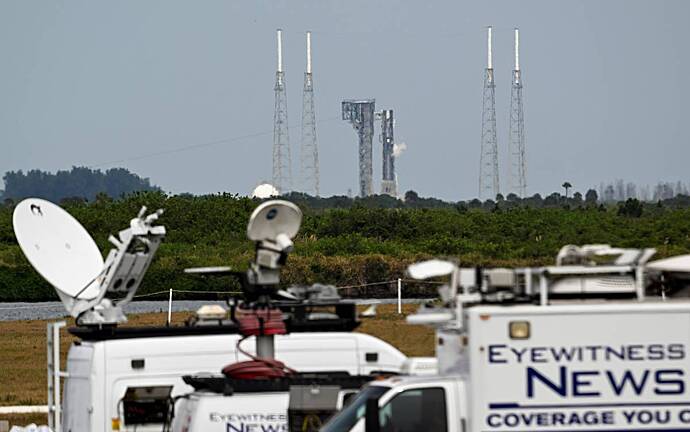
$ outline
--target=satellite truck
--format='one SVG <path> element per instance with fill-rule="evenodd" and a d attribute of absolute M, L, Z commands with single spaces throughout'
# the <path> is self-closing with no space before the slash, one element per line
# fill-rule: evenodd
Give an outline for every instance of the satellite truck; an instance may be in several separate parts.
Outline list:
<path fill-rule="evenodd" d="M 368 384 L 322 428 L 321 432 L 438 431 L 448 432 L 663 431 L 690 431 L 690 303 L 681 283 L 690 271 L 690 256 L 681 256 L 648 263 L 655 250 L 617 249 L 604 245 L 581 247 L 567 246 L 560 252 L 557 265 L 532 269 L 459 269 L 452 263 L 436 260 L 410 265 L 407 274 L 416 279 L 446 277 L 451 281 L 439 289 L 441 304 L 435 307 L 421 307 L 418 313 L 407 317 L 409 323 L 429 325 L 436 329 L 436 352 L 439 374 L 426 377 L 396 377 Z M 601 262 L 608 255 L 615 259 Z"/>
<path fill-rule="evenodd" d="M 109 238 L 114 247 L 104 260 L 95 242 L 78 221 L 56 204 L 31 197 L 18 204 L 13 214 L 13 225 L 19 245 L 33 267 L 53 286 L 69 314 L 75 318 L 76 326 L 67 330 L 79 339 L 70 347 L 65 372 L 60 367 L 59 336 L 63 323 L 51 323 L 48 327 L 48 386 L 49 426 L 56 431 L 72 432 L 91 431 L 162 431 L 169 419 L 170 400 L 195 390 L 181 378 L 185 375 L 217 372 L 232 360 L 251 360 L 262 347 L 240 349 L 242 321 L 238 319 L 236 303 L 230 306 L 231 314 L 221 306 L 203 307 L 183 326 L 134 327 L 118 325 L 127 321 L 123 307 L 132 300 L 157 249 L 165 235 L 165 228 L 155 224 L 162 210 L 147 215 L 144 207 L 126 229 Z M 287 333 L 265 337 L 282 360 L 300 372 L 336 372 L 344 376 L 364 376 L 382 373 L 396 374 L 414 367 L 422 359 L 412 362 L 396 348 L 378 338 L 351 331 L 359 325 L 355 302 L 340 301 L 333 287 L 319 285 L 289 289 L 292 293 L 276 289 L 279 268 L 285 263 L 301 221 L 301 212 L 294 204 L 284 201 L 267 201 L 256 209 L 249 222 L 248 236 L 257 243 L 256 255 L 247 273 L 238 273 L 248 299 L 262 294 L 264 285 L 284 299 L 273 304 L 281 312 L 270 316 L 272 325 L 283 325 Z M 186 270 L 192 274 L 232 273 L 227 266 Z"/>
<path fill-rule="evenodd" d="M 283 294 L 278 290 L 284 251 L 292 247 L 291 239 L 299 228 L 299 210 L 294 205 L 279 209 L 274 206 L 265 206 L 257 209 L 249 224 L 247 237 L 257 242 L 257 257 L 247 273 L 238 273 L 245 294 L 242 299 L 232 303 L 231 315 L 238 324 L 242 338 L 237 343 L 237 351 L 245 353 L 251 360 L 232 363 L 222 368 L 222 374 L 213 375 L 205 374 L 184 376 L 184 381 L 196 390 L 176 397 L 171 404 L 172 432 L 199 432 L 294 431 L 317 432 L 325 420 L 342 407 L 347 397 L 378 376 L 391 375 L 385 370 L 368 370 L 362 374 L 353 374 L 337 369 L 303 372 L 299 372 L 282 362 L 286 357 L 275 350 L 275 337 L 290 332 L 283 320 L 281 310 L 286 304 L 282 299 L 307 301 L 311 306 L 330 305 L 335 309 L 353 309 L 354 302 L 340 299 L 335 290 L 294 288 Z M 337 318 L 332 312 L 311 310 L 314 325 Z M 342 360 L 357 357 L 357 346 L 342 346 L 338 354 Z M 246 353 L 241 345 L 247 338 L 254 338 L 254 354 Z M 369 353 L 364 356 L 367 361 L 378 362 L 377 353 Z"/>

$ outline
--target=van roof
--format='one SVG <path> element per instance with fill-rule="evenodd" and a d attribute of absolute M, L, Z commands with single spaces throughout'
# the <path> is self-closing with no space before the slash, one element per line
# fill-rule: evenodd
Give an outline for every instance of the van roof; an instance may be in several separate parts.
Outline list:
<path fill-rule="evenodd" d="M 102 326 L 104 327 L 87 326 L 72 327 L 68 329 L 71 334 L 85 341 L 93 341 L 122 339 L 172 337 L 230 334 L 239 334 L 239 328 L 233 323 L 225 323 L 217 325 L 189 326 L 158 326 L 134 327 Z M 286 321 L 287 332 L 292 333 L 317 332 L 351 332 L 361 324 L 355 320 L 343 318 L 333 318 L 308 321 Z"/>

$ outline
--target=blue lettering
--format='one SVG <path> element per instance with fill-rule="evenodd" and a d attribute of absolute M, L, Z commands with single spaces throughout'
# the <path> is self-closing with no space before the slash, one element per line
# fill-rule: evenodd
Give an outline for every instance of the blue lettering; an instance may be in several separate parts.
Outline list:
<path fill-rule="evenodd" d="M 592 385 L 592 381 L 584 378 L 590 376 L 597 376 L 601 373 L 598 371 L 578 371 L 572 373 L 572 390 L 573 396 L 577 397 L 581 397 L 600 396 L 601 393 L 598 391 L 587 391 L 582 387 L 587 387 Z"/>
<path fill-rule="evenodd" d="M 487 422 L 490 427 L 499 427 L 501 426 L 500 419 L 500 415 L 498 414 L 492 414 L 487 417 Z"/>
<path fill-rule="evenodd" d="M 664 356 L 664 349 L 663 345 L 657 344 L 652 344 L 648 346 L 648 359 L 651 360 L 663 360 Z"/>
<path fill-rule="evenodd" d="M 608 347 L 605 347 L 606 359 L 610 361 L 611 357 L 616 357 L 621 360 L 625 360 L 625 349 L 624 347 L 620 347 L 620 352 L 616 351 L 614 348 L 610 347 L 606 346 Z"/>
<path fill-rule="evenodd" d="M 518 363 L 521 363 L 522 361 L 522 357 L 528 350 L 528 348 L 523 348 L 519 350 L 514 348 L 510 348 L 511 350 L 515 355 Z"/>
<path fill-rule="evenodd" d="M 628 355 L 628 360 L 639 361 L 644 360 L 644 356 L 640 355 L 643 347 L 642 345 L 630 345 L 627 347 Z"/>
<path fill-rule="evenodd" d="M 668 376 L 683 377 L 684 375 L 684 371 L 679 369 L 664 369 L 655 371 L 655 380 L 658 385 L 654 390 L 655 394 L 662 395 L 667 395 L 684 394 L 685 388 L 685 382 L 681 379 L 673 379 Z M 659 388 L 665 385 L 671 386 L 674 388 Z"/>
<path fill-rule="evenodd" d="M 680 344 L 670 344 L 668 347 L 668 358 L 672 360 L 675 360 L 684 359 L 685 357 L 684 345 Z"/>
<path fill-rule="evenodd" d="M 548 361 L 544 357 L 545 351 L 546 353 L 546 348 L 544 347 L 534 347 L 531 351 L 531 358 L 532 362 L 539 363 L 545 363 Z"/>
<path fill-rule="evenodd" d="M 567 390 L 566 367 L 562 366 L 559 369 L 559 379 L 557 383 L 551 380 L 537 371 L 537 370 L 531 367 L 527 367 L 527 397 L 532 398 L 534 397 L 534 380 L 542 381 L 541 382 L 553 391 L 563 397 L 567 396 Z"/>
<path fill-rule="evenodd" d="M 564 347 L 560 347 L 558 349 L 551 347 L 550 350 L 553 357 L 556 362 L 559 362 L 563 360 L 568 361 L 572 361 L 575 355 L 576 348 L 572 347 L 568 350 Z"/>
<path fill-rule="evenodd" d="M 648 377 L 650 371 L 645 370 L 639 382 L 637 382 L 635 377 L 630 370 L 626 370 L 619 382 L 612 371 L 605 371 L 610 384 L 616 395 L 620 396 L 624 389 L 627 383 L 629 382 L 636 394 L 640 395 L 644 387 Z"/>
<path fill-rule="evenodd" d="M 492 363 L 507 363 L 507 360 L 504 358 L 497 358 L 500 354 L 499 349 L 508 347 L 505 345 L 490 345 L 489 348 L 489 362 Z"/>

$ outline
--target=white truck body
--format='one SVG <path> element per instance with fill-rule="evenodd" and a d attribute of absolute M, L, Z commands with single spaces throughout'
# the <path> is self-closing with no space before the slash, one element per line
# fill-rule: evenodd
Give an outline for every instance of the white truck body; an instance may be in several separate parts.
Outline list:
<path fill-rule="evenodd" d="M 456 374 L 431 377 L 399 377 L 372 383 L 324 428 L 324 432 L 365 431 L 364 406 L 366 394 L 377 391 L 381 431 L 404 432 L 418 430 L 458 432 L 559 431 L 690 431 L 690 403 L 688 389 L 690 382 L 690 303 L 686 301 L 648 302 L 631 301 L 553 305 L 477 306 L 465 309 L 466 333 L 440 333 L 439 344 L 458 347 L 459 368 Z M 511 323 L 529 332 L 524 339 L 511 338 Z"/>
<path fill-rule="evenodd" d="M 228 399 L 221 394 L 205 395 L 201 401 L 198 394 L 192 394 L 176 412 L 172 427 L 172 431 L 197 431 L 244 432 L 248 431 L 263 432 L 288 432 L 288 417 L 287 412 L 289 400 L 289 393 L 282 392 L 280 393 L 263 393 L 256 395 L 237 395 L 233 397 L 232 406 L 228 407 Z M 200 402 L 204 404 L 205 416 L 194 415 L 200 411 L 198 406 Z"/>
<path fill-rule="evenodd" d="M 193 393 L 178 403 L 172 425 L 171 432 L 285 432 L 289 431 L 288 418 L 288 411 L 290 399 L 289 392 L 264 392 L 239 394 L 228 397 L 221 394 Z M 321 426 L 321 421 L 314 416 L 304 418 L 302 427 L 306 430 L 312 430 Z M 336 409 L 342 409 L 346 395 L 357 393 L 357 389 L 344 390 L 339 391 Z"/>
<path fill-rule="evenodd" d="M 82 341 L 71 346 L 68 356 L 64 393 L 62 428 L 64 432 L 131 430 L 123 422 L 121 401 L 128 387 L 158 386 L 171 385 L 173 397 L 194 390 L 183 382 L 181 376 L 203 373 L 218 374 L 224 365 L 249 359 L 235 350 L 240 336 L 235 334 L 153 337 L 96 341 Z M 296 333 L 276 337 L 276 354 L 288 365 L 302 372 L 340 371 L 355 375 L 365 375 L 380 371 L 399 372 L 408 358 L 388 343 L 366 334 L 350 332 L 322 332 L 318 333 Z M 161 423 L 149 426 L 139 425 L 137 431 L 161 431 Z M 252 341 L 244 341 L 241 347 L 253 355 L 255 349 Z"/>

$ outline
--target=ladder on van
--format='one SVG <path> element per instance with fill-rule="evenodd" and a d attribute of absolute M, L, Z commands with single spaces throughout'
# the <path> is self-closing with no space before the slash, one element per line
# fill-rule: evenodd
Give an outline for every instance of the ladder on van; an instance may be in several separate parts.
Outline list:
<path fill-rule="evenodd" d="M 49 428 L 55 432 L 61 432 L 61 379 L 67 376 L 66 372 L 61 371 L 60 360 L 60 329 L 66 326 L 66 321 L 60 321 L 56 322 L 51 322 L 47 324 L 47 386 L 48 424 Z"/>

